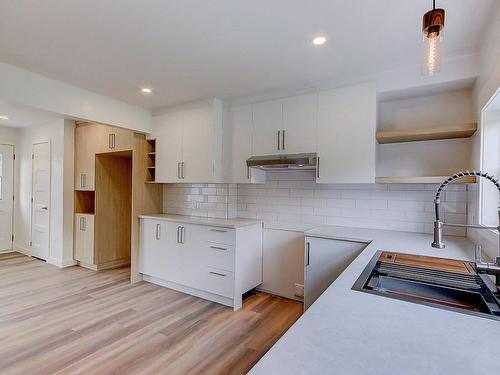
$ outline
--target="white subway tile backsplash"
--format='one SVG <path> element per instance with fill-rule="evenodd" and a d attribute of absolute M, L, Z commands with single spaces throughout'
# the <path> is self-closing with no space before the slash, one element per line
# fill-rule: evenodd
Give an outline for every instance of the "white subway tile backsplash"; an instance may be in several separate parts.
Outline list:
<path fill-rule="evenodd" d="M 433 201 L 437 184 L 421 184 L 316 184 L 314 171 L 268 172 L 266 183 L 261 185 L 239 184 L 164 184 L 163 212 L 197 216 L 223 218 L 236 217 L 260 219 L 268 223 L 297 223 L 317 225 L 323 224 L 418 232 L 431 233 L 434 217 Z M 467 215 L 467 190 L 465 185 L 451 185 L 446 187 L 441 204 L 444 219 L 452 223 L 465 223 Z M 464 236 L 466 231 L 461 228 L 445 228 L 445 234 Z"/>

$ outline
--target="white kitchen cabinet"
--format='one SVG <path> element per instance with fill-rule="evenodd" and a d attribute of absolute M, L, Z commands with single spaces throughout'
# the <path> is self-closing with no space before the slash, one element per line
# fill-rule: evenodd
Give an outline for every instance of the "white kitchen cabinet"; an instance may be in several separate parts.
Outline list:
<path fill-rule="evenodd" d="M 183 112 L 177 111 L 168 113 L 154 117 L 154 136 L 156 140 L 156 160 L 155 164 L 156 168 L 155 172 L 156 176 L 155 178 L 157 182 L 180 182 L 181 180 L 182 145 L 183 137 Z"/>
<path fill-rule="evenodd" d="M 224 143 L 223 160 L 224 182 L 229 183 L 265 183 L 265 172 L 257 169 L 247 167 L 246 160 L 252 156 L 252 141 L 253 137 L 252 130 L 252 104 L 234 107 L 225 112 L 223 123 Z"/>
<path fill-rule="evenodd" d="M 305 237 L 305 243 L 304 266 L 304 310 L 308 309 L 314 302 L 338 277 L 366 247 L 366 243 L 355 242 L 312 237 Z"/>
<path fill-rule="evenodd" d="M 156 140 L 156 181 L 164 183 L 175 182 L 207 183 L 212 182 L 222 182 L 222 102 L 215 99 L 208 102 L 198 103 L 188 107 L 175 108 L 166 113 L 154 116 L 153 136 Z"/>
<path fill-rule="evenodd" d="M 282 100 L 275 100 L 253 104 L 253 155 L 269 155 L 281 153 L 281 131 L 283 124 L 283 109 Z"/>
<path fill-rule="evenodd" d="M 318 94 L 312 93 L 283 99 L 283 120 L 281 138 L 281 151 L 288 154 L 305 153 L 311 153 L 316 152 L 317 146 L 317 116 Z"/>
<path fill-rule="evenodd" d="M 140 271 L 144 276 L 144 280 L 199 297 L 239 309 L 242 303 L 242 294 L 262 283 L 262 227 L 261 223 L 234 228 L 230 228 L 207 225 L 189 224 L 152 217 L 141 217 L 140 250 Z"/>
<path fill-rule="evenodd" d="M 87 264 L 94 264 L 94 215 L 90 214 L 75 214 L 74 241 L 74 258 L 78 261 Z"/>
<path fill-rule="evenodd" d="M 318 156 L 318 164 L 316 180 L 319 183 L 375 183 L 376 143 L 375 137 L 376 129 L 376 89 L 374 84 L 368 83 L 318 93 L 318 130 L 317 134 L 318 144 L 317 150 Z"/>
<path fill-rule="evenodd" d="M 263 258 L 263 281 L 259 289 L 266 292 L 288 298 L 298 300 L 303 300 L 295 294 L 295 284 L 303 285 L 304 281 L 304 234 L 301 232 L 269 229 L 264 229 Z"/>

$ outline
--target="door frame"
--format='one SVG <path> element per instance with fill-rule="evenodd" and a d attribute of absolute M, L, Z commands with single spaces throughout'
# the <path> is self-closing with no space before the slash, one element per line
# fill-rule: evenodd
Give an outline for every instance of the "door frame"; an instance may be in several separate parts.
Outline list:
<path fill-rule="evenodd" d="M 49 183 L 48 206 L 49 210 L 48 225 L 48 248 L 47 259 L 44 261 L 48 261 L 50 257 L 51 239 L 50 233 L 51 225 L 51 214 L 52 210 L 51 201 L 52 180 L 51 182 L 52 174 L 52 149 L 51 140 L 39 142 L 33 142 L 31 149 L 31 193 L 30 226 L 30 256 L 32 256 L 33 232 L 33 227 L 34 193 L 34 149 L 36 145 L 48 144 L 49 148 Z"/>
<path fill-rule="evenodd" d="M 12 143 L 5 143 L 1 142 L 0 145 L 5 146 L 12 146 L 12 149 L 14 158 L 13 162 L 12 181 L 13 200 L 12 201 L 12 211 L 11 216 L 12 214 L 11 236 L 12 239 L 11 244 L 11 248 L 10 250 L 0 251 L 0 253 L 6 253 L 13 252 L 15 251 L 14 246 L 15 224 L 15 207 L 16 189 L 15 191 L 16 185 L 15 181 L 16 175 L 16 144 Z"/>

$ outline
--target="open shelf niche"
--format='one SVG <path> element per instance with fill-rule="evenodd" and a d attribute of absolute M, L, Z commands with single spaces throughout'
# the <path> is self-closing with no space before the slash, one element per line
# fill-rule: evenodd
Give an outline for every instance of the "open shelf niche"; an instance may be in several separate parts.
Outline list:
<path fill-rule="evenodd" d="M 74 200 L 75 208 L 75 214 L 95 214 L 95 191 L 75 191 L 75 202 Z"/>
<path fill-rule="evenodd" d="M 146 151 L 147 149 L 146 161 L 147 159 L 146 166 L 146 172 L 145 177 L 146 175 L 145 181 L 148 182 L 155 182 L 156 163 L 156 140 L 154 139 L 148 139 L 146 140 L 147 144 Z"/>
<path fill-rule="evenodd" d="M 461 170 L 470 169 L 470 155 L 472 148 L 472 143 L 470 139 L 477 131 L 477 124 L 473 120 L 474 116 L 471 91 L 467 88 L 463 90 L 440 92 L 425 96 L 403 93 L 398 97 L 379 101 L 379 130 L 376 134 L 377 143 L 377 172 L 376 183 L 385 184 L 440 184 L 449 176 Z M 476 182 L 476 178 L 471 176 L 456 180 L 457 184 L 470 184 Z"/>

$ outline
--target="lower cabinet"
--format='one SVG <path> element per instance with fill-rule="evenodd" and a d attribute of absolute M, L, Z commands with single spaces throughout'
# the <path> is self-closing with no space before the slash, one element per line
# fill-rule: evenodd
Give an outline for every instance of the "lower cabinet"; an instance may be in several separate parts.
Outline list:
<path fill-rule="evenodd" d="M 80 262 L 87 264 L 94 264 L 94 214 L 75 214 L 74 239 L 74 258 Z"/>
<path fill-rule="evenodd" d="M 235 310 L 241 307 L 243 294 L 261 284 L 262 280 L 262 225 L 258 224 L 239 227 L 235 229 L 202 225 L 180 223 L 147 217 L 141 219 L 140 256 L 140 271 L 144 276 L 144 280 L 199 297 L 233 307 Z"/>
<path fill-rule="evenodd" d="M 304 266 L 304 310 L 307 310 L 314 302 L 340 275 L 364 249 L 367 245 L 366 243 L 338 240 L 310 237 L 305 237 L 305 243 Z"/>

